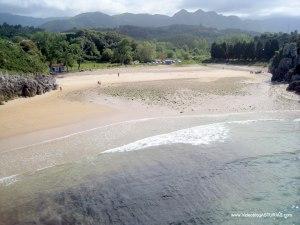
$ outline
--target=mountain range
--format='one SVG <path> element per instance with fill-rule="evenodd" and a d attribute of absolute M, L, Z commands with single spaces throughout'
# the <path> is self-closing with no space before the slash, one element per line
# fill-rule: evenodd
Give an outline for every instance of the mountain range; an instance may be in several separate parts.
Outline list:
<path fill-rule="evenodd" d="M 225 16 L 212 11 L 207 12 L 200 9 L 194 12 L 189 12 L 183 9 L 171 16 L 156 14 L 141 14 L 125 13 L 111 16 L 100 12 L 90 12 L 77 15 L 73 17 L 51 18 L 38 18 L 22 16 L 4 13 L 0 13 L 0 24 L 5 22 L 12 25 L 19 24 L 25 26 L 33 26 L 42 28 L 49 31 L 53 31 L 57 32 L 70 30 L 74 28 L 114 28 L 120 26 L 127 25 L 143 27 L 155 27 L 168 26 L 177 24 L 186 25 L 199 25 L 219 29 L 238 29 L 247 31 L 266 32 L 288 32 L 296 30 L 300 30 L 300 17 L 280 17 L 268 18 L 260 20 L 244 20 L 236 16 Z"/>

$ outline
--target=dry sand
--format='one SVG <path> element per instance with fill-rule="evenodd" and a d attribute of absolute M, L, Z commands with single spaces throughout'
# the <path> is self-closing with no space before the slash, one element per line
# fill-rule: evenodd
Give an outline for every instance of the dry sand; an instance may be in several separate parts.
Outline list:
<path fill-rule="evenodd" d="M 183 67 L 169 66 L 127 67 L 79 73 L 68 74 L 58 78 L 58 82 L 64 90 L 56 91 L 32 98 L 14 100 L 0 107 L 0 152 L 49 139 L 114 122 L 160 115 L 216 113 L 285 110 L 299 109 L 299 97 L 285 91 L 285 85 L 278 85 L 274 86 L 269 83 L 270 77 L 265 68 L 263 74 L 250 74 L 249 70 L 262 70 L 258 68 L 241 66 L 230 66 L 220 65 L 200 66 L 196 65 Z M 99 80 L 102 85 L 97 85 Z M 120 77 L 116 76 L 120 72 Z"/>

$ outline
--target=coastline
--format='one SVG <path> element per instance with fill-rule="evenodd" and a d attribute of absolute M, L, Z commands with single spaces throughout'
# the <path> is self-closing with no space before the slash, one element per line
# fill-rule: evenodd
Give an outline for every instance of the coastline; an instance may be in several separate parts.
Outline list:
<path fill-rule="evenodd" d="M 205 66 L 193 66 L 182 67 L 166 66 L 126 68 L 116 68 L 98 71 L 68 74 L 57 79 L 58 84 L 64 89 L 51 92 L 44 95 L 28 98 L 17 99 L 9 102 L 5 105 L 0 107 L 1 126 L 0 135 L 0 154 L 16 162 L 22 158 L 29 158 L 37 153 L 37 149 L 23 151 L 25 147 L 57 139 L 66 136 L 128 121 L 140 120 L 146 118 L 212 115 L 254 113 L 261 114 L 268 112 L 300 111 L 299 96 L 285 91 L 285 85 L 273 85 L 269 82 L 271 75 L 265 72 L 258 75 L 249 73 L 255 68 L 249 67 L 219 65 Z M 88 156 L 93 153 L 88 151 L 79 155 L 72 150 L 68 151 L 61 149 L 58 154 L 63 154 L 65 159 L 60 159 L 59 164 Z M 48 163 L 39 165 L 39 162 L 32 162 L 35 169 L 46 167 L 55 161 L 53 157 Z M 116 76 L 119 71 L 120 77 Z"/>
<path fill-rule="evenodd" d="M 62 87 L 63 91 L 58 90 L 31 98 L 21 98 L 13 100 L 0 107 L 1 126 L 0 131 L 0 140 L 22 135 L 51 129 L 76 126 L 81 124 L 86 127 L 91 127 L 87 124 L 98 122 L 97 125 L 126 120 L 141 118 L 153 115 L 160 115 L 162 112 L 167 115 L 177 114 L 243 112 L 270 110 L 298 109 L 297 104 L 294 108 L 292 103 L 297 102 L 298 96 L 284 91 L 284 85 L 271 85 L 267 83 L 271 75 L 267 73 L 256 75 L 250 74 L 249 71 L 260 67 L 218 65 L 203 66 L 193 65 L 181 67 L 169 66 L 160 66 L 126 67 L 67 74 L 57 78 L 58 85 Z M 257 100 L 262 101 L 262 99 L 255 99 L 254 92 L 258 98 L 264 97 L 265 102 L 269 101 L 268 106 L 254 103 Z M 273 106 L 274 100 L 284 102 L 284 107 L 280 107 L 280 103 Z M 139 112 L 131 109 L 138 106 Z M 153 93 L 159 95 L 147 97 Z M 263 96 L 266 92 L 270 96 Z M 96 83 L 101 81 L 101 86 Z M 118 78 L 117 73 L 122 74 Z M 132 115 L 133 111 L 136 116 Z"/>

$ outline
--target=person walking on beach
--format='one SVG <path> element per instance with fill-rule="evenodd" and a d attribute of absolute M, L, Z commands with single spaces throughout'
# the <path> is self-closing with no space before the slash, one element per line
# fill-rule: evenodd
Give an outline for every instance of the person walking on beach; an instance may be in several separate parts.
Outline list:
<path fill-rule="evenodd" d="M 59 90 L 60 88 L 60 91 L 62 91 L 62 87 L 60 86 Z"/>
<path fill-rule="evenodd" d="M 119 78 L 120 74 L 118 71 L 118 76 Z"/>
<path fill-rule="evenodd" d="M 102 86 L 101 85 L 101 81 L 98 81 L 98 85 Z"/>

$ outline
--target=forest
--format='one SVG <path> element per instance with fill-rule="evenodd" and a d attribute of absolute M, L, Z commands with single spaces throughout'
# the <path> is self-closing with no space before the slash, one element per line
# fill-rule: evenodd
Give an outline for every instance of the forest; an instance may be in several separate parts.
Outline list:
<path fill-rule="evenodd" d="M 217 41 L 212 43 L 210 52 L 211 54 L 211 59 L 214 61 L 222 61 L 231 62 L 235 61 L 240 62 L 269 62 L 275 54 L 277 52 L 287 43 L 298 43 L 298 46 L 300 46 L 300 36 L 296 30 L 290 34 L 284 33 L 265 33 L 255 37 L 240 39 L 234 39 L 234 38 L 222 40 Z"/>
<path fill-rule="evenodd" d="M 32 27 L 13 26 L 6 24 L 0 25 L 0 56 L 0 69 L 18 72 L 29 73 L 41 73 L 47 71 L 47 67 L 57 63 L 62 63 L 66 65 L 67 69 L 75 67 L 80 70 L 82 64 L 86 62 L 103 63 L 130 64 L 135 61 L 142 63 L 150 62 L 156 59 L 176 58 L 176 59 L 200 61 L 202 58 L 209 58 L 209 46 L 206 40 L 202 39 L 194 39 L 187 44 L 180 46 L 170 42 L 151 40 L 136 40 L 130 37 L 114 31 L 77 30 L 73 32 L 59 33 L 46 32 Z M 28 66 L 25 65 L 24 61 L 28 62 Z M 11 55 L 12 49 L 15 53 Z"/>
<path fill-rule="evenodd" d="M 226 32 L 221 35 L 211 34 L 209 37 L 209 31 L 203 36 L 203 28 L 195 27 L 179 27 L 174 31 L 167 28 L 156 28 L 156 30 L 166 30 L 159 36 L 148 37 L 142 34 L 150 34 L 147 28 L 129 27 L 107 30 L 76 29 L 65 33 L 46 32 L 40 29 L 31 27 L 23 27 L 19 25 L 12 26 L 4 23 L 0 28 L 0 70 L 35 74 L 42 73 L 49 73 L 49 66 L 59 63 L 64 64 L 68 70 L 72 69 L 81 70 L 83 64 L 93 63 L 95 65 L 106 63 L 109 64 L 131 64 L 135 61 L 142 63 L 147 63 L 157 59 L 163 60 L 167 58 L 175 59 L 179 59 L 185 63 L 189 62 L 194 63 L 200 63 L 204 61 L 235 61 L 244 63 L 255 62 L 268 62 L 274 55 L 284 44 L 293 42 L 300 43 L 299 34 L 295 31 L 290 34 L 284 33 L 266 33 L 258 35 L 253 35 L 246 33 L 235 33 L 231 34 Z M 133 30 L 135 35 L 144 38 L 136 38 L 129 36 L 130 32 L 121 33 L 120 30 Z M 148 28 L 153 31 L 154 28 Z"/>

